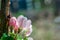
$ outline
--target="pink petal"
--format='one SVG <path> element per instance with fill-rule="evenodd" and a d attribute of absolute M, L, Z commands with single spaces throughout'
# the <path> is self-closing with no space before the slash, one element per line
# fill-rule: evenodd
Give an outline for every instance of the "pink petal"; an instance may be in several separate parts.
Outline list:
<path fill-rule="evenodd" d="M 18 31 L 19 25 L 17 21 L 16 24 L 14 28 L 15 31 Z"/>
<path fill-rule="evenodd" d="M 31 36 L 30 35 L 32 32 L 32 27 L 28 28 L 24 28 L 23 31 L 23 32 L 26 31 L 24 34 L 27 36 Z"/>
<path fill-rule="evenodd" d="M 17 31 L 18 31 L 18 27 L 14 27 L 14 30 Z"/>
<path fill-rule="evenodd" d="M 32 28 L 29 28 L 27 32 L 26 31 L 26 36 L 30 36 L 32 32 Z"/>
<path fill-rule="evenodd" d="M 22 26 L 24 18 L 25 17 L 21 15 L 21 16 L 18 17 L 17 20 L 19 24 L 20 28 Z"/>
<path fill-rule="evenodd" d="M 31 20 L 28 20 L 26 23 L 26 27 L 30 27 L 31 24 Z"/>
<path fill-rule="evenodd" d="M 26 27 L 27 18 L 25 16 L 23 22 L 22 26 L 23 28 Z"/>
<path fill-rule="evenodd" d="M 14 27 L 16 25 L 16 21 L 17 21 L 16 17 L 11 17 L 10 22 L 9 20 L 9 25 Z"/>

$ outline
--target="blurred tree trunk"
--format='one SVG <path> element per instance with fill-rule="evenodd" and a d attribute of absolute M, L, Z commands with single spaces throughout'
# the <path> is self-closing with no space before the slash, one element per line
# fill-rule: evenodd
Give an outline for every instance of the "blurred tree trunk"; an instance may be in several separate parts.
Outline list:
<path fill-rule="evenodd" d="M 35 0 L 32 0 L 33 9 L 35 9 Z"/>
<path fill-rule="evenodd" d="M 41 8 L 44 8 L 45 6 L 44 0 L 40 0 L 41 6 Z"/>
<path fill-rule="evenodd" d="M 8 33 L 8 28 L 7 21 L 7 17 L 9 14 L 9 0 L 1 0 L 1 7 L 0 18 L 0 37 L 1 37 L 3 33 Z"/>

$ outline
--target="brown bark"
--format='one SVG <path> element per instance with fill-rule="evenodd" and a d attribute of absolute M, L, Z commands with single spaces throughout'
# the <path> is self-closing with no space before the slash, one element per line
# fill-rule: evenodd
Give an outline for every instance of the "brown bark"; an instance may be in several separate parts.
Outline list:
<path fill-rule="evenodd" d="M 1 37 L 3 33 L 8 33 L 8 23 L 7 25 L 8 21 L 7 23 L 7 17 L 9 14 L 9 0 L 1 0 L 1 8 L 0 19 L 1 20 L 0 23 L 0 37 Z"/>

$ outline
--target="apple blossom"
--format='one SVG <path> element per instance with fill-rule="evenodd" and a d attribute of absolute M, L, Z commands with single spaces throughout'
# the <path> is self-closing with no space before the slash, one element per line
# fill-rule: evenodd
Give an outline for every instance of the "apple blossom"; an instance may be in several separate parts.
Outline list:
<path fill-rule="evenodd" d="M 10 22 L 9 21 L 10 26 L 13 26 L 13 29 L 16 31 L 18 31 L 18 28 L 22 28 L 22 32 L 25 36 L 29 36 L 32 32 L 32 27 L 31 20 L 27 19 L 27 17 L 25 17 L 22 15 L 20 15 L 16 20 L 16 17 L 11 17 Z"/>
<path fill-rule="evenodd" d="M 29 27 L 31 24 L 31 20 L 29 20 L 25 17 L 22 15 L 18 17 L 17 20 L 19 24 L 20 27 L 24 28 L 25 27 Z"/>
<path fill-rule="evenodd" d="M 10 26 L 14 28 L 14 30 L 18 30 L 19 24 L 18 26 L 18 22 L 16 18 L 17 17 L 11 17 L 9 23 Z"/>
<path fill-rule="evenodd" d="M 22 28 L 22 32 L 24 32 L 25 36 L 29 36 L 32 32 L 32 29 L 31 20 L 29 20 L 25 17 L 22 15 L 18 17 L 17 20 L 19 24 L 20 28 Z"/>

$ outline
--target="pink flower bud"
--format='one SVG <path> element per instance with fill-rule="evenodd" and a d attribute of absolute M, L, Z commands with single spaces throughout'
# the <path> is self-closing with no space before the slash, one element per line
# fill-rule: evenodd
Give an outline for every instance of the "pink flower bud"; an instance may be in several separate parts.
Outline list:
<path fill-rule="evenodd" d="M 13 27 L 14 30 L 18 30 L 19 25 L 18 24 L 16 17 L 11 17 L 9 23 L 9 25 Z"/>
<path fill-rule="evenodd" d="M 16 21 L 17 21 L 15 17 L 11 17 L 9 23 L 9 25 L 15 27 L 16 23 Z"/>
<path fill-rule="evenodd" d="M 15 31 L 18 31 L 19 25 L 17 21 L 16 24 L 14 28 Z"/>

